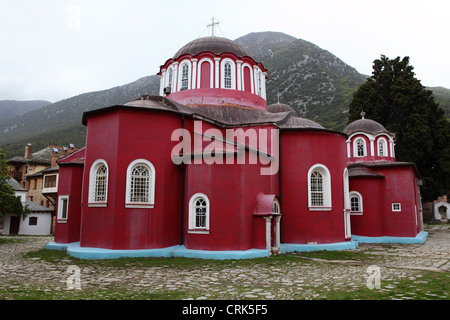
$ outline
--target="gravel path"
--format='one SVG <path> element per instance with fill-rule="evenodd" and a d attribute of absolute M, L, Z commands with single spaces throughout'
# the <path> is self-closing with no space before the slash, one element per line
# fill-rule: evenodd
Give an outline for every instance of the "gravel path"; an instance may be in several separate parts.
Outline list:
<path fill-rule="evenodd" d="M 132 263 L 115 266 L 91 263 L 78 266 L 81 291 L 96 292 L 88 298 L 98 299 L 121 298 L 118 292 L 127 292 L 126 298 L 133 298 L 130 293 L 166 294 L 181 293 L 173 298 L 196 299 L 318 299 L 323 297 L 324 293 L 339 290 L 354 290 L 367 288 L 368 273 L 366 268 L 371 264 L 354 261 L 327 261 L 320 259 L 303 257 L 294 255 L 293 259 L 280 260 L 276 263 L 267 263 L 262 260 L 251 263 L 232 262 L 224 263 L 201 263 L 200 268 L 165 265 L 143 267 Z M 17 295 L 30 289 L 40 290 L 50 299 L 54 293 L 57 297 L 70 298 L 74 290 L 69 290 L 67 279 L 76 273 L 68 273 L 68 268 L 75 264 L 69 258 L 50 263 L 38 258 L 24 257 L 24 253 L 44 248 L 46 243 L 53 241 L 52 237 L 16 237 L 17 242 L 0 244 L 0 299 L 17 299 Z M 371 255 L 379 259 L 375 262 L 380 268 L 381 283 L 390 285 L 382 285 L 381 290 L 389 290 L 393 283 L 405 278 L 420 283 L 423 272 L 432 271 L 446 273 L 450 272 L 450 227 L 447 223 L 440 225 L 427 225 L 425 230 L 429 232 L 428 240 L 423 245 L 408 245 L 392 244 L 386 245 L 362 244 L 354 251 Z M 449 299 L 448 292 L 436 298 Z M 7 235 L 0 238 L 7 239 Z"/>

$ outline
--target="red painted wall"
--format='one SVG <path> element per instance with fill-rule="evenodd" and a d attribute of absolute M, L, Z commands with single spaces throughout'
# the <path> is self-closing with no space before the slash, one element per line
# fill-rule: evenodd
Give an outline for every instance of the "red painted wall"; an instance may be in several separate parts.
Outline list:
<path fill-rule="evenodd" d="M 201 73 L 200 84 L 200 88 L 205 89 L 209 89 L 211 86 L 210 82 L 211 80 L 210 72 L 211 66 L 212 65 L 208 62 L 203 62 L 201 65 Z"/>
<path fill-rule="evenodd" d="M 416 177 L 412 166 L 386 166 L 370 167 L 370 169 L 384 176 L 384 179 L 370 178 L 350 178 L 350 191 L 357 191 L 362 194 L 363 200 L 364 212 L 362 216 L 351 216 L 352 230 L 352 234 L 363 236 L 382 236 L 405 237 L 415 237 L 421 230 L 421 219 L 419 215 L 419 201 L 417 192 Z M 394 212 L 392 209 L 392 203 L 401 203 L 401 212 Z"/>
<path fill-rule="evenodd" d="M 186 167 L 186 172 L 184 206 L 184 242 L 187 249 L 215 250 L 245 250 L 253 248 L 265 248 L 265 219 L 253 216 L 257 195 L 261 193 L 272 194 L 278 194 L 278 175 L 268 176 L 260 174 L 260 167 L 268 167 L 261 164 L 258 159 L 257 164 L 249 164 L 248 153 L 245 153 L 245 164 L 237 164 L 237 157 L 234 164 L 226 164 L 225 157 L 222 164 L 191 164 Z M 189 209 L 189 201 L 195 193 L 204 193 L 210 200 L 210 229 L 209 234 L 201 234 L 189 233 L 188 229 Z M 203 132 L 215 126 L 202 122 Z M 192 132 L 194 125 L 192 121 L 188 121 L 185 127 Z M 256 130 L 275 128 L 271 126 L 251 127 Z M 225 130 L 220 129 L 224 137 L 226 136 Z M 211 142 L 207 142 L 202 145 L 205 147 Z"/>
<path fill-rule="evenodd" d="M 56 211 L 58 213 L 59 196 L 64 195 L 69 195 L 68 211 L 67 220 L 56 220 L 54 240 L 57 243 L 71 243 L 80 241 L 80 228 L 82 211 L 80 206 L 81 202 L 82 191 L 83 165 L 66 165 L 60 164 L 58 183 L 58 195 Z"/>
<path fill-rule="evenodd" d="M 420 230 L 419 218 L 417 216 L 419 208 L 417 189 L 416 182 L 416 178 L 412 166 L 399 166 L 397 167 L 381 167 L 371 168 L 375 171 L 382 174 L 386 177 L 385 188 L 385 194 L 384 219 L 385 223 L 384 228 L 384 232 L 386 236 L 410 237 L 415 237 Z M 401 203 L 401 212 L 392 212 L 392 203 Z"/>
<path fill-rule="evenodd" d="M 172 163 L 170 155 L 175 142 L 171 142 L 171 135 L 173 130 L 182 126 L 179 117 L 158 112 L 140 112 L 136 110 L 116 110 L 98 115 L 91 115 L 88 119 L 87 141 L 84 178 L 85 184 L 83 198 L 83 216 L 80 246 L 116 249 L 136 249 L 165 247 L 178 244 L 180 237 L 180 173 L 178 168 Z M 146 159 L 154 165 L 156 173 L 156 181 L 155 204 L 154 208 L 125 208 L 126 171 L 129 164 L 133 161 L 141 158 Z M 108 202 L 107 207 L 88 207 L 88 191 L 89 171 L 93 162 L 101 158 L 107 162 L 109 169 L 108 192 Z"/>
<path fill-rule="evenodd" d="M 281 203 L 283 215 L 282 220 L 282 239 L 284 243 L 296 243 L 300 244 L 309 242 L 328 243 L 345 241 L 344 226 L 344 218 L 343 175 L 347 165 L 346 147 L 345 143 L 346 137 L 340 134 L 331 132 L 297 131 L 281 131 L 281 172 L 282 178 Z M 308 207 L 308 170 L 317 163 L 325 165 L 330 172 L 331 177 L 332 211 L 310 211 Z"/>
<path fill-rule="evenodd" d="M 384 236 L 384 220 L 383 211 L 386 203 L 385 196 L 385 179 L 383 178 L 351 177 L 349 187 L 351 191 L 356 191 L 360 193 L 362 198 L 363 214 L 361 215 L 351 215 L 351 230 L 353 235 L 376 237 Z"/>

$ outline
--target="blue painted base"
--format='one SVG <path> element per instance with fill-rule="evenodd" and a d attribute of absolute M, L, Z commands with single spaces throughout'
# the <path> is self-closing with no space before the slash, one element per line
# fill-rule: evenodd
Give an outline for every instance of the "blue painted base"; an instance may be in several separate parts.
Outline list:
<path fill-rule="evenodd" d="M 389 243 L 412 244 L 423 244 L 428 236 L 428 232 L 422 231 L 415 236 L 417 237 L 393 237 L 389 236 L 375 237 L 371 237 L 352 235 L 352 241 L 355 241 L 359 243 Z"/>
<path fill-rule="evenodd" d="M 46 245 L 46 249 L 55 250 L 66 250 L 69 255 L 82 259 L 114 259 L 128 257 L 184 257 L 206 259 L 215 259 L 219 260 L 230 259 L 249 259 L 263 257 L 267 257 L 270 255 L 268 250 L 257 249 L 228 251 L 211 251 L 186 249 L 183 245 L 179 245 L 165 248 L 155 249 L 125 250 L 115 250 L 99 248 L 85 247 L 80 247 L 80 243 L 78 242 L 62 244 L 52 242 L 47 244 Z"/>
<path fill-rule="evenodd" d="M 329 250 L 351 250 L 356 248 L 358 244 L 352 241 L 348 241 L 344 242 L 335 243 L 317 244 L 280 244 L 281 249 L 281 253 L 296 252 L 322 251 Z"/>
<path fill-rule="evenodd" d="M 123 250 L 117 250 L 88 247 L 81 247 L 79 242 L 61 244 L 52 242 L 46 244 L 46 249 L 67 251 L 69 255 L 82 259 L 114 259 L 126 257 L 181 257 L 224 260 L 225 259 L 250 259 L 270 256 L 269 250 L 259 249 L 224 251 L 214 251 L 186 249 L 184 245 L 178 245 L 170 247 L 157 249 Z M 352 240 L 344 242 L 321 244 L 280 244 L 280 253 L 334 250 L 349 250 L 356 249 L 359 243 L 390 243 L 419 244 L 424 243 L 429 233 L 422 231 L 415 237 L 390 237 L 386 236 L 380 237 L 369 237 L 352 235 Z"/>

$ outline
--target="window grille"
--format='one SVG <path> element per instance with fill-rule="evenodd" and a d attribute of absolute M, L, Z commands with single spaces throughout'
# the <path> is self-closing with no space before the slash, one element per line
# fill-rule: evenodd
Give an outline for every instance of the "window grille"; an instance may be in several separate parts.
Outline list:
<path fill-rule="evenodd" d="M 224 68 L 224 87 L 227 88 L 231 88 L 231 64 L 229 63 L 225 63 Z"/>
<path fill-rule="evenodd" d="M 352 196 L 351 199 L 351 212 L 360 212 L 360 204 L 359 197 L 357 196 Z"/>
<path fill-rule="evenodd" d="M 94 201 L 99 202 L 104 202 L 106 201 L 107 179 L 107 169 L 105 165 L 101 164 L 97 169 L 95 175 L 95 186 L 94 197 Z"/>
<path fill-rule="evenodd" d="M 144 165 L 138 165 L 133 168 L 131 176 L 131 183 L 130 202 L 145 203 L 150 202 L 149 192 L 151 179 L 150 171 L 148 167 Z"/>
<path fill-rule="evenodd" d="M 380 156 L 384 156 L 385 154 L 385 145 L 383 141 L 384 140 L 380 140 L 378 143 L 378 155 Z"/>
<path fill-rule="evenodd" d="M 323 181 L 323 177 L 321 173 L 317 171 L 313 171 L 310 178 L 311 179 L 310 183 L 311 191 L 311 205 L 314 206 L 324 206 L 324 196 Z"/>
<path fill-rule="evenodd" d="M 189 68 L 188 64 L 184 64 L 182 68 L 182 77 L 181 90 L 183 90 L 188 89 L 189 75 Z"/>
<path fill-rule="evenodd" d="M 195 201 L 195 227 L 198 228 L 206 228 L 206 216 L 207 206 L 206 201 L 202 198 L 199 199 Z"/>
<path fill-rule="evenodd" d="M 361 157 L 365 155 L 365 152 L 364 143 L 362 139 L 358 139 L 357 142 L 357 154 L 360 158 Z"/>

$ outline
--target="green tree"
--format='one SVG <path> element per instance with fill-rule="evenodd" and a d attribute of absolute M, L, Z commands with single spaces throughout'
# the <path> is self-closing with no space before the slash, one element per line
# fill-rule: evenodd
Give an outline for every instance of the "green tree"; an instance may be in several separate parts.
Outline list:
<path fill-rule="evenodd" d="M 439 196 L 447 193 L 450 189 L 450 123 L 444 116 L 444 112 L 435 101 L 431 91 L 427 90 L 414 75 L 413 68 L 409 62 L 409 57 L 390 59 L 382 54 L 380 59 L 375 60 L 373 64 L 373 74 L 360 87 L 354 95 L 349 108 L 349 122 L 359 119 L 361 111 L 366 112 L 366 117 L 374 120 L 384 125 L 386 129 L 395 134 L 396 146 L 396 161 L 406 161 L 415 162 L 425 184 L 421 188 L 423 200 L 428 201 L 434 200 Z"/>
<path fill-rule="evenodd" d="M 7 213 L 16 215 L 24 217 L 30 212 L 27 206 L 23 207 L 20 197 L 16 196 L 14 191 L 8 182 L 9 178 L 9 167 L 6 159 L 4 154 L 0 152 L 0 217 L 2 217 Z"/>

